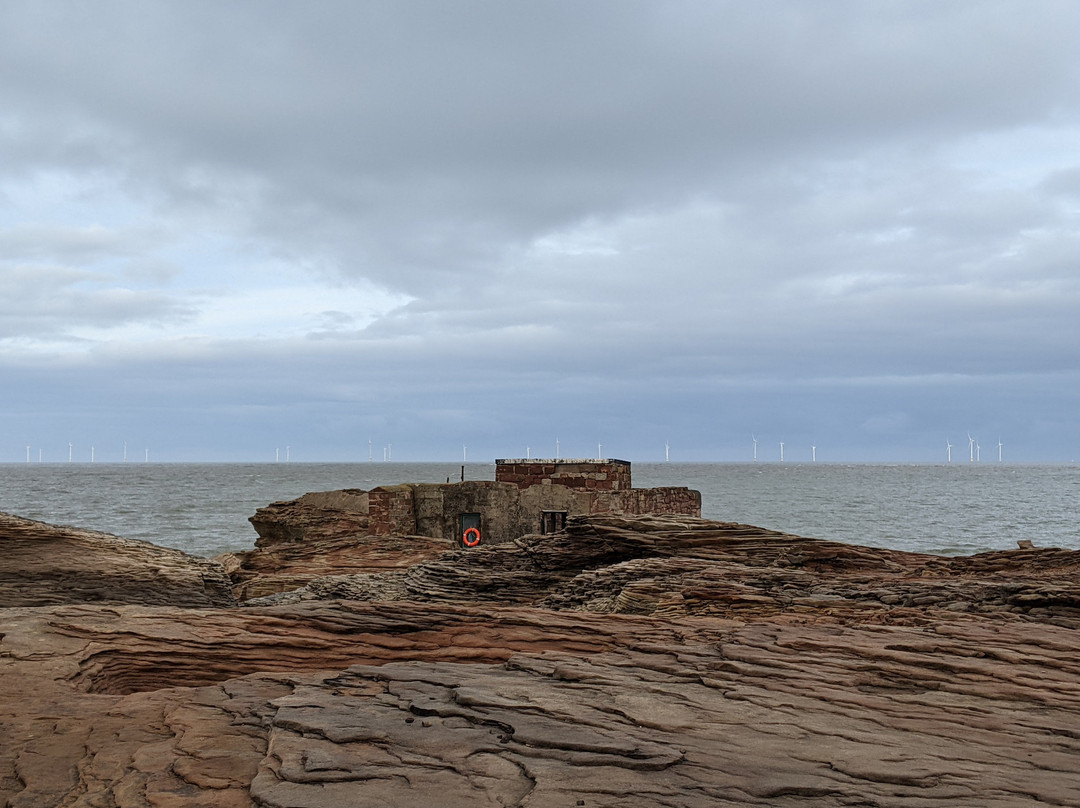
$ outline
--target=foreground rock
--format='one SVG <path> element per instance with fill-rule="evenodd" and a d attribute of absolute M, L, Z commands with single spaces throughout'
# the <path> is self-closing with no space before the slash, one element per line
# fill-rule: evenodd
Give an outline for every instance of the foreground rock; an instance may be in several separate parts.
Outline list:
<path fill-rule="evenodd" d="M 741 619 L 783 616 L 857 623 L 927 624 L 968 614 L 1080 627 L 1080 553 L 1050 548 L 997 552 L 954 558 L 850 545 L 795 536 L 751 526 L 684 517 L 609 517 L 572 518 L 562 534 L 526 537 L 512 544 L 453 551 L 400 571 L 315 578 L 305 588 L 257 603 L 292 602 L 309 599 L 408 600 L 449 603 L 534 605 L 552 609 L 637 614 L 676 619 L 707 615 Z"/>
<path fill-rule="evenodd" d="M 973 806 L 1080 805 L 1080 664 L 1075 606 L 1078 553 L 1039 549 L 952 559 L 838 545 L 741 526 L 690 519 L 608 519 L 575 520 L 567 533 L 486 550 L 455 552 L 402 571 L 319 579 L 286 604 L 202 609 L 88 604 L 0 609 L 0 688 L 19 697 L 0 700 L 0 806 L 529 806 Z M 367 600 L 314 599 L 346 588 Z"/>
<path fill-rule="evenodd" d="M 0 607 L 53 605 L 69 603 L 99 602 L 190 607 L 233 605 L 235 601 L 225 569 L 219 563 L 147 543 L 76 528 L 61 527 L 0 513 Z"/>
<path fill-rule="evenodd" d="M 304 806 L 436 805 L 608 806 L 867 805 L 1076 805 L 1080 798 L 1078 718 L 1080 683 L 1074 631 L 1056 626 L 967 619 L 930 628 L 837 625 L 691 618 L 675 622 L 647 618 L 494 607 L 475 617 L 468 610 L 413 604 L 311 603 L 285 609 L 217 610 L 69 607 L 11 612 L 5 618 L 0 687 L 27 695 L 0 707 L 0 797 L 7 805 Z"/>

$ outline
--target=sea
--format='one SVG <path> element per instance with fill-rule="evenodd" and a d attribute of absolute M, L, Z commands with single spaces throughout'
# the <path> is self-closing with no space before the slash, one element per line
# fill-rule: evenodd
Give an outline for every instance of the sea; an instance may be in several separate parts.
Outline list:
<path fill-rule="evenodd" d="M 899 464 L 767 463 L 633 463 L 634 487 L 686 486 L 702 492 L 702 516 L 840 542 L 945 555 L 962 555 L 1017 547 L 1017 541 L 1028 540 L 1041 547 L 1080 549 L 1080 465 L 1024 465 L 1001 463 Z M 121 463 L 117 464 L 59 463 L 0 464 L 0 511 L 46 522 L 102 531 L 206 556 L 251 549 L 257 536 L 247 519 L 261 506 L 311 492 L 415 482 L 494 480 L 494 463 L 281 463 Z"/>

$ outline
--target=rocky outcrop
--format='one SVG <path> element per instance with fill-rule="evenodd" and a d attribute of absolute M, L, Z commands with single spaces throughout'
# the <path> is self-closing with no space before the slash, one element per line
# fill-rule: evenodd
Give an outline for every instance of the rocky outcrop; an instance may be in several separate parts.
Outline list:
<path fill-rule="evenodd" d="M 284 543 L 310 542 L 367 533 L 369 525 L 369 501 L 368 492 L 358 489 L 346 489 L 334 491 L 308 493 L 296 499 L 275 502 L 261 508 L 249 519 L 259 536 L 255 546 L 262 547 Z"/>
<path fill-rule="evenodd" d="M 81 529 L 55 526 L 0 512 L 0 607 L 35 606 L 93 602 L 197 607 L 230 605 L 236 603 L 224 567 L 219 563 L 147 543 Z"/>
<path fill-rule="evenodd" d="M 533 605 L 551 609 L 627 613 L 677 619 L 691 615 L 745 619 L 796 616 L 802 619 L 866 623 L 925 624 L 963 614 L 1080 626 L 1080 553 L 1055 549 L 1029 549 L 951 558 L 843 544 L 785 534 L 751 526 L 684 517 L 608 517 L 572 518 L 564 532 L 551 536 L 530 536 L 511 544 L 452 551 L 404 570 L 380 574 L 338 575 L 312 580 L 305 588 L 257 603 L 290 602 L 309 599 L 404 600 L 450 603 L 491 603 Z"/>
<path fill-rule="evenodd" d="M 695 518 L 575 520 L 564 534 L 475 551 L 456 551 L 402 570 L 317 579 L 292 602 L 224 609 L 82 604 L 0 609 L 0 689 L 20 697 L 0 700 L 0 806 L 372 806 L 799 806 L 1080 805 L 1080 668 L 1075 608 L 1078 552 L 1036 549 L 952 559 L 843 545 Z M 320 585 L 328 596 L 335 586 L 365 600 L 315 600 Z"/>
<path fill-rule="evenodd" d="M 367 574 L 373 571 L 401 570 L 428 559 L 434 559 L 451 548 L 451 541 L 419 536 L 379 536 L 357 534 L 343 537 L 311 539 L 301 542 L 266 543 L 252 551 L 219 558 L 229 571 L 236 595 L 241 601 L 299 589 L 317 579 L 333 575 Z"/>
<path fill-rule="evenodd" d="M 315 579 L 327 576 L 398 570 L 438 556 L 452 547 L 448 540 L 423 536 L 375 535 L 371 532 L 367 513 L 369 493 L 356 489 L 338 491 L 310 493 L 294 500 L 276 502 L 260 509 L 249 519 L 259 536 L 252 551 L 225 555 L 219 559 L 227 567 L 237 597 L 246 600 L 298 589 Z"/>

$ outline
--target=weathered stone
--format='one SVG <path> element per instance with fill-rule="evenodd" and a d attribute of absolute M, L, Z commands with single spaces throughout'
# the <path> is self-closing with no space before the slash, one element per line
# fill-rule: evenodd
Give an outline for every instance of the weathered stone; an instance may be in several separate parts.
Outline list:
<path fill-rule="evenodd" d="M 1080 552 L 1051 549 L 1018 550 L 952 558 L 826 542 L 744 525 L 684 517 L 600 517 L 572 518 L 563 532 L 549 536 L 526 536 L 514 543 L 449 552 L 405 569 L 381 574 L 339 575 L 314 580 L 286 599 L 422 600 L 427 602 L 528 604 L 552 608 L 664 616 L 705 615 L 740 618 L 810 613 L 839 621 L 915 623 L 946 619 L 939 612 L 976 612 L 987 616 L 1080 625 Z"/>
<path fill-rule="evenodd" d="M 337 491 L 308 493 L 294 500 L 274 502 L 257 510 L 255 515 L 249 519 L 259 536 L 255 546 L 260 548 L 282 543 L 300 543 L 326 539 L 335 539 L 368 532 L 369 493 L 358 489 L 345 489 Z"/>
<path fill-rule="evenodd" d="M 262 542 L 252 551 L 233 554 L 217 559 L 224 563 L 233 582 L 236 596 L 242 600 L 261 597 L 300 588 L 322 577 L 404 569 L 422 561 L 435 558 L 452 548 L 448 540 L 419 536 L 372 535 L 360 533 L 342 537 L 310 538 L 303 541 Z"/>
<path fill-rule="evenodd" d="M 219 563 L 140 541 L 124 539 L 104 533 L 43 523 L 0 512 L 0 607 L 37 606 L 90 602 L 109 604 L 163 604 L 186 607 L 231 605 L 235 602 L 224 567 Z"/>
<path fill-rule="evenodd" d="M 965 620 L 923 628 L 684 618 L 679 621 L 498 607 L 482 611 L 416 604 L 309 603 L 290 609 L 200 610 L 76 607 L 9 612 L 4 620 L 0 688 L 27 696 L 0 706 L 5 732 L 0 740 L 0 798 L 10 805 L 482 805 L 682 805 L 928 805 L 955 801 L 983 805 L 1074 805 L 1080 795 L 1080 735 L 1073 729 L 1080 702 L 1080 669 L 1073 658 L 1074 630 L 1045 625 Z"/>
<path fill-rule="evenodd" d="M 289 604 L 238 609 L 85 604 L 0 609 L 0 689 L 13 697 L 0 701 L 0 805 L 14 806 L 493 806 L 885 806 L 911 808 L 948 804 L 989 806 L 1080 805 L 1080 665 L 1077 661 L 1077 552 L 1036 549 L 953 559 L 846 546 L 702 519 L 575 519 L 565 533 L 475 552 L 455 551 L 406 569 L 316 579 Z M 363 583 L 368 601 L 313 599 Z"/>

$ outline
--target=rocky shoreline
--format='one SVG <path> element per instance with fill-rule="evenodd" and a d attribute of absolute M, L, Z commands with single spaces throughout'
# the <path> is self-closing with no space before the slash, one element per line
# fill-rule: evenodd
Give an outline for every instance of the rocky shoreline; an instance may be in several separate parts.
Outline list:
<path fill-rule="evenodd" d="M 848 545 L 690 517 L 572 517 L 563 532 L 468 550 L 428 537 L 372 536 L 350 518 L 345 495 L 338 514 L 281 508 L 252 517 L 261 535 L 254 551 L 212 561 L 108 535 L 0 515 L 0 805 L 14 806 L 773 806 L 1080 805 L 1080 658 L 1080 552 L 1038 548 L 948 558 Z"/>

